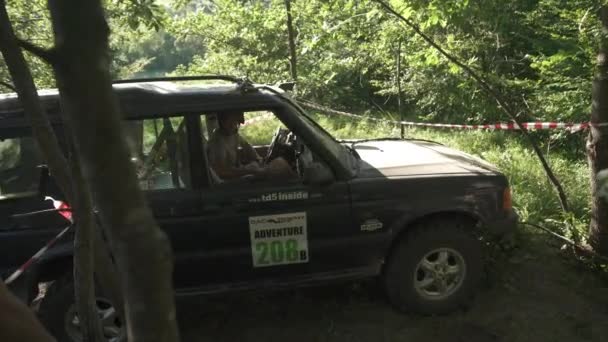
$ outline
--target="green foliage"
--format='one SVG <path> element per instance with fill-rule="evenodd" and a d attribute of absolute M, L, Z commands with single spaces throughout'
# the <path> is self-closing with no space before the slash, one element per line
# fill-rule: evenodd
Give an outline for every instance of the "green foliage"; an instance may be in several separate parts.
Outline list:
<path fill-rule="evenodd" d="M 105 0 L 105 6 L 108 20 L 111 29 L 110 48 L 113 55 L 112 64 L 112 72 L 119 78 L 126 78 L 144 70 L 149 64 L 151 68 L 156 68 L 167 59 L 165 53 L 168 47 L 173 41 L 160 33 L 156 36 L 166 38 L 167 43 L 157 44 L 155 33 L 163 27 L 168 19 L 167 9 L 158 4 L 156 0 Z M 8 13 L 17 36 L 22 39 L 44 48 L 51 48 L 53 44 L 53 38 L 50 15 L 46 5 L 47 0 L 8 0 L 6 4 Z M 56 86 L 51 66 L 26 52 L 26 59 L 38 88 L 50 88 Z M 0 80 L 10 83 L 10 76 L 2 58 L 0 61 Z M 175 68 L 177 64 L 165 63 L 168 68 Z M 160 45 L 156 51 L 152 51 L 155 44 Z M 135 47 L 140 44 L 144 47 Z"/>
<path fill-rule="evenodd" d="M 286 33 L 282 26 L 284 19 L 282 1 L 274 1 L 268 2 L 254 1 L 220 0 L 214 2 L 214 6 L 204 11 L 189 13 L 182 18 L 176 19 L 170 28 L 172 33 L 177 37 L 177 41 L 188 40 L 198 40 L 205 43 L 206 49 L 187 66 L 181 66 L 176 70 L 176 74 L 226 74 L 245 75 L 259 82 L 273 83 L 288 78 L 288 62 L 285 58 L 287 43 Z"/>
<path fill-rule="evenodd" d="M 106 9 L 110 17 L 133 30 L 137 30 L 141 26 L 145 26 L 153 29 L 157 31 L 163 27 L 166 17 L 166 13 L 164 8 L 157 4 L 157 0 L 131 0 L 127 1 L 113 0 L 107 3 Z"/>
<path fill-rule="evenodd" d="M 482 91 L 476 83 L 405 26 L 384 12 L 373 1 L 333 0 L 329 1 L 295 1 L 292 8 L 297 35 L 299 94 L 337 107 L 357 110 L 381 107 L 390 111 L 395 111 L 397 92 L 395 70 L 397 47 L 401 41 L 402 79 L 406 118 L 425 121 L 492 122 L 506 119 L 492 98 Z M 419 25 L 423 31 L 450 52 L 486 77 L 494 87 L 503 93 L 516 110 L 531 113 L 526 119 L 536 120 L 584 121 L 590 108 L 590 82 L 600 29 L 595 14 L 599 1 L 527 0 L 470 2 L 466 0 L 448 2 L 442 1 L 399 0 L 391 2 L 395 9 Z M 197 10 L 174 18 L 168 29 L 179 40 L 197 36 L 207 48 L 189 62 L 177 68 L 176 74 L 229 73 L 249 76 L 257 81 L 270 83 L 289 78 L 288 52 L 283 0 L 254 1 L 220 0 L 214 2 L 200 1 L 176 1 L 181 5 Z"/>
<path fill-rule="evenodd" d="M 26 1 L 18 0 L 10 0 L 6 2 L 8 15 L 13 25 L 14 30 L 19 38 L 29 41 L 47 49 L 52 46 L 52 30 L 50 24 L 50 16 L 46 7 L 45 1 L 39 0 Z M 51 69 L 47 64 L 26 52 L 25 57 L 33 75 L 36 86 L 40 88 L 46 88 L 53 87 L 55 83 Z M 4 63 L 4 59 L 0 59 L 0 80 L 11 84 L 10 77 L 7 69 Z"/>
<path fill-rule="evenodd" d="M 298 60 L 298 95 L 359 112 L 381 107 L 387 111 L 396 111 L 397 86 L 395 73 L 397 48 L 401 44 L 403 103 L 406 118 L 412 120 L 484 123 L 506 119 L 494 101 L 458 67 L 449 63 L 435 50 L 409 29 L 370 0 L 334 0 L 330 1 L 294 1 L 292 5 Z M 392 0 L 391 5 L 447 50 L 488 79 L 509 101 L 517 111 L 528 114 L 525 120 L 585 121 L 590 108 L 590 83 L 594 70 L 594 59 L 601 34 L 596 14 L 600 0 L 525 0 L 472 2 L 467 0 L 452 1 Z M 245 75 L 258 82 L 273 83 L 290 78 L 284 0 L 105 0 L 112 33 L 113 70 L 117 78 L 211 73 Z M 51 32 L 44 0 L 10 0 L 8 6 L 20 35 L 50 47 Z M 53 85 L 50 69 L 39 61 L 31 59 L 37 82 L 44 87 Z M 571 145 L 566 139 L 564 147 Z"/>

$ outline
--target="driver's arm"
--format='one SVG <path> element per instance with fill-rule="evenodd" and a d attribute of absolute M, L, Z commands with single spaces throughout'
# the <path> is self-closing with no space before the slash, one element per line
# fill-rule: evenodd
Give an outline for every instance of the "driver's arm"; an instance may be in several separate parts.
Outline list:
<path fill-rule="evenodd" d="M 232 179 L 239 178 L 243 176 L 248 175 L 260 176 L 264 173 L 264 169 L 258 168 L 248 168 L 244 167 L 240 168 L 235 167 L 231 167 L 221 163 L 211 163 L 211 166 L 218 176 L 222 179 Z"/>
<path fill-rule="evenodd" d="M 263 169 L 254 166 L 252 167 L 237 167 L 230 163 L 229 159 L 224 152 L 220 149 L 209 147 L 208 154 L 208 158 L 210 166 L 221 179 L 233 179 L 241 177 L 247 175 L 253 175 L 258 176 L 263 173 Z"/>
<path fill-rule="evenodd" d="M 243 162 L 244 164 L 248 164 L 254 162 L 258 162 L 259 164 L 262 160 L 262 159 L 252 145 L 247 142 L 243 137 L 239 135 L 239 144 L 242 149 L 243 155 Z"/>

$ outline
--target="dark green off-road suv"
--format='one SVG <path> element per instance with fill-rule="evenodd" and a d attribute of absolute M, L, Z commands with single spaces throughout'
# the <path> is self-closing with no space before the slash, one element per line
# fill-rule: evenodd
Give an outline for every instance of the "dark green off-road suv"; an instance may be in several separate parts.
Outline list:
<path fill-rule="evenodd" d="M 484 268 L 479 235 L 501 236 L 514 230 L 517 219 L 512 208 L 507 178 L 486 162 L 431 141 L 381 139 L 356 141 L 337 141 L 305 113 L 282 89 L 254 84 L 232 77 L 217 77 L 230 83 L 188 84 L 168 80 L 114 84 L 114 89 L 125 117 L 124 131 L 139 171 L 140 184 L 159 223 L 171 240 L 175 259 L 174 284 L 176 296 L 202 295 L 227 291 L 305 285 L 377 276 L 383 284 L 390 303 L 398 309 L 431 314 L 448 312 L 464 304 L 475 292 Z M 52 186 L 39 186 L 39 157 L 24 112 L 15 94 L 0 94 L 0 272 L 4 279 L 65 225 L 60 217 L 37 219 L 19 214 L 53 207 L 43 196 L 62 197 Z M 267 163 L 280 156 L 287 161 L 297 178 L 245 177 L 229 180 L 220 178 L 208 164 L 206 143 L 220 116 L 234 111 L 244 112 L 245 124 L 241 129 L 242 136 L 250 137 L 263 130 L 276 131 L 270 142 L 254 147 Z M 36 297 L 39 283 L 49 284 L 39 309 L 42 320 L 60 340 L 79 340 L 78 321 L 73 305 L 72 266 L 72 235 L 51 248 L 21 279 L 17 288 L 26 302 Z M 60 138 L 64 136 L 57 91 L 40 91 L 41 99 Z M 105 316 L 104 327 L 109 341 L 122 336 L 121 322 L 101 294 L 98 303 Z"/>

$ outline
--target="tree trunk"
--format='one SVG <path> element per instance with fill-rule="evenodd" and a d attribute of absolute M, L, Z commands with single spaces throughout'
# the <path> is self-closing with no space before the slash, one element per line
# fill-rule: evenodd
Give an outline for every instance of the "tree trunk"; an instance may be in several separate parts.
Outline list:
<path fill-rule="evenodd" d="M 86 223 L 92 222 L 92 213 L 89 201 L 84 200 L 83 195 L 88 197 L 84 188 L 73 197 L 72 182 L 67 162 L 63 155 L 54 132 L 38 98 L 37 91 L 28 67 L 18 44 L 6 11 L 4 0 L 0 0 L 0 47 L 24 110 L 32 125 L 32 129 L 40 150 L 47 160 L 50 170 L 67 197 L 76 201 L 69 201 L 81 209 L 74 215 L 80 224 L 76 234 L 74 261 L 75 296 L 79 310 L 84 341 L 101 341 L 103 336 L 98 316 L 96 311 L 93 274 L 93 256 L 92 249 L 93 241 L 91 232 L 92 225 Z"/>
<path fill-rule="evenodd" d="M 285 0 L 286 13 L 287 17 L 287 25 L 289 45 L 290 59 L 290 70 L 293 81 L 297 81 L 297 61 L 295 39 L 295 33 L 293 28 L 291 6 L 291 0 Z"/>
<path fill-rule="evenodd" d="M 400 122 L 403 122 L 404 120 L 402 108 L 402 99 L 401 76 L 401 41 L 399 41 L 396 56 L 396 61 L 397 65 L 396 72 L 396 80 L 398 92 L 397 97 L 398 105 L 398 109 L 400 120 Z M 400 126 L 401 134 L 401 138 L 404 139 L 405 131 L 405 127 L 403 123 L 401 123 Z"/>
<path fill-rule="evenodd" d="M 90 196 L 83 179 L 78 160 L 76 157 L 72 161 L 72 174 L 74 177 L 74 203 L 72 207 L 74 211 L 75 223 L 77 228 L 74 246 L 74 265 L 73 269 L 75 282 L 75 297 L 80 323 L 82 330 L 83 342 L 99 342 L 104 341 L 104 337 L 97 310 L 95 291 L 95 284 L 93 274 L 94 267 L 93 240 L 93 230 L 95 226 L 92 206 Z"/>
<path fill-rule="evenodd" d="M 100 0 L 48 0 L 55 37 L 55 51 L 57 58 L 54 68 L 61 96 L 63 110 L 70 122 L 84 177 L 91 190 L 103 224 L 107 228 L 119 269 L 123 275 L 122 286 L 125 297 L 125 307 L 129 341 L 178 341 L 178 336 L 171 278 L 173 258 L 167 236 L 158 228 L 139 188 L 134 167 L 130 162 L 117 102 L 113 93 L 109 68 L 108 39 L 109 29 L 106 22 Z"/>
<path fill-rule="evenodd" d="M 591 221 L 589 231 L 589 242 L 596 252 L 604 255 L 608 255 L 608 205 L 599 195 L 599 185 L 597 179 L 598 172 L 604 169 L 608 169 L 608 126 L 595 126 L 592 124 L 608 123 L 608 43 L 603 36 L 601 43 L 598 59 L 598 65 L 597 74 L 593 84 L 593 104 L 591 118 L 591 125 L 587 145 L 588 159 L 591 172 L 592 203 L 591 212 Z M 608 7 L 603 6 L 600 11 L 600 16 L 604 35 L 608 34 Z"/>
<path fill-rule="evenodd" d="M 8 17 L 4 0 L 0 0 L 0 48 L 14 85 L 16 91 L 25 113 L 32 125 L 33 134 L 36 139 L 39 148 L 42 154 L 47 160 L 48 166 L 54 178 L 60 186 L 66 186 L 65 195 L 68 196 L 72 193 L 70 176 L 67 161 L 62 153 L 58 142 L 50 123 L 38 98 L 37 91 L 30 72 L 17 41 L 11 24 Z"/>

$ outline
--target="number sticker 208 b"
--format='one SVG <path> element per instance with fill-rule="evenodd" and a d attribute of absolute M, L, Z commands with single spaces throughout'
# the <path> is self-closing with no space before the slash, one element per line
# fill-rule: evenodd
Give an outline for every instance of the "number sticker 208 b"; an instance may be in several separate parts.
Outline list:
<path fill-rule="evenodd" d="M 263 216 L 250 217 L 249 221 L 252 261 L 254 267 L 261 267 L 309 262 L 308 246 L 306 212 L 284 214 Z"/>

